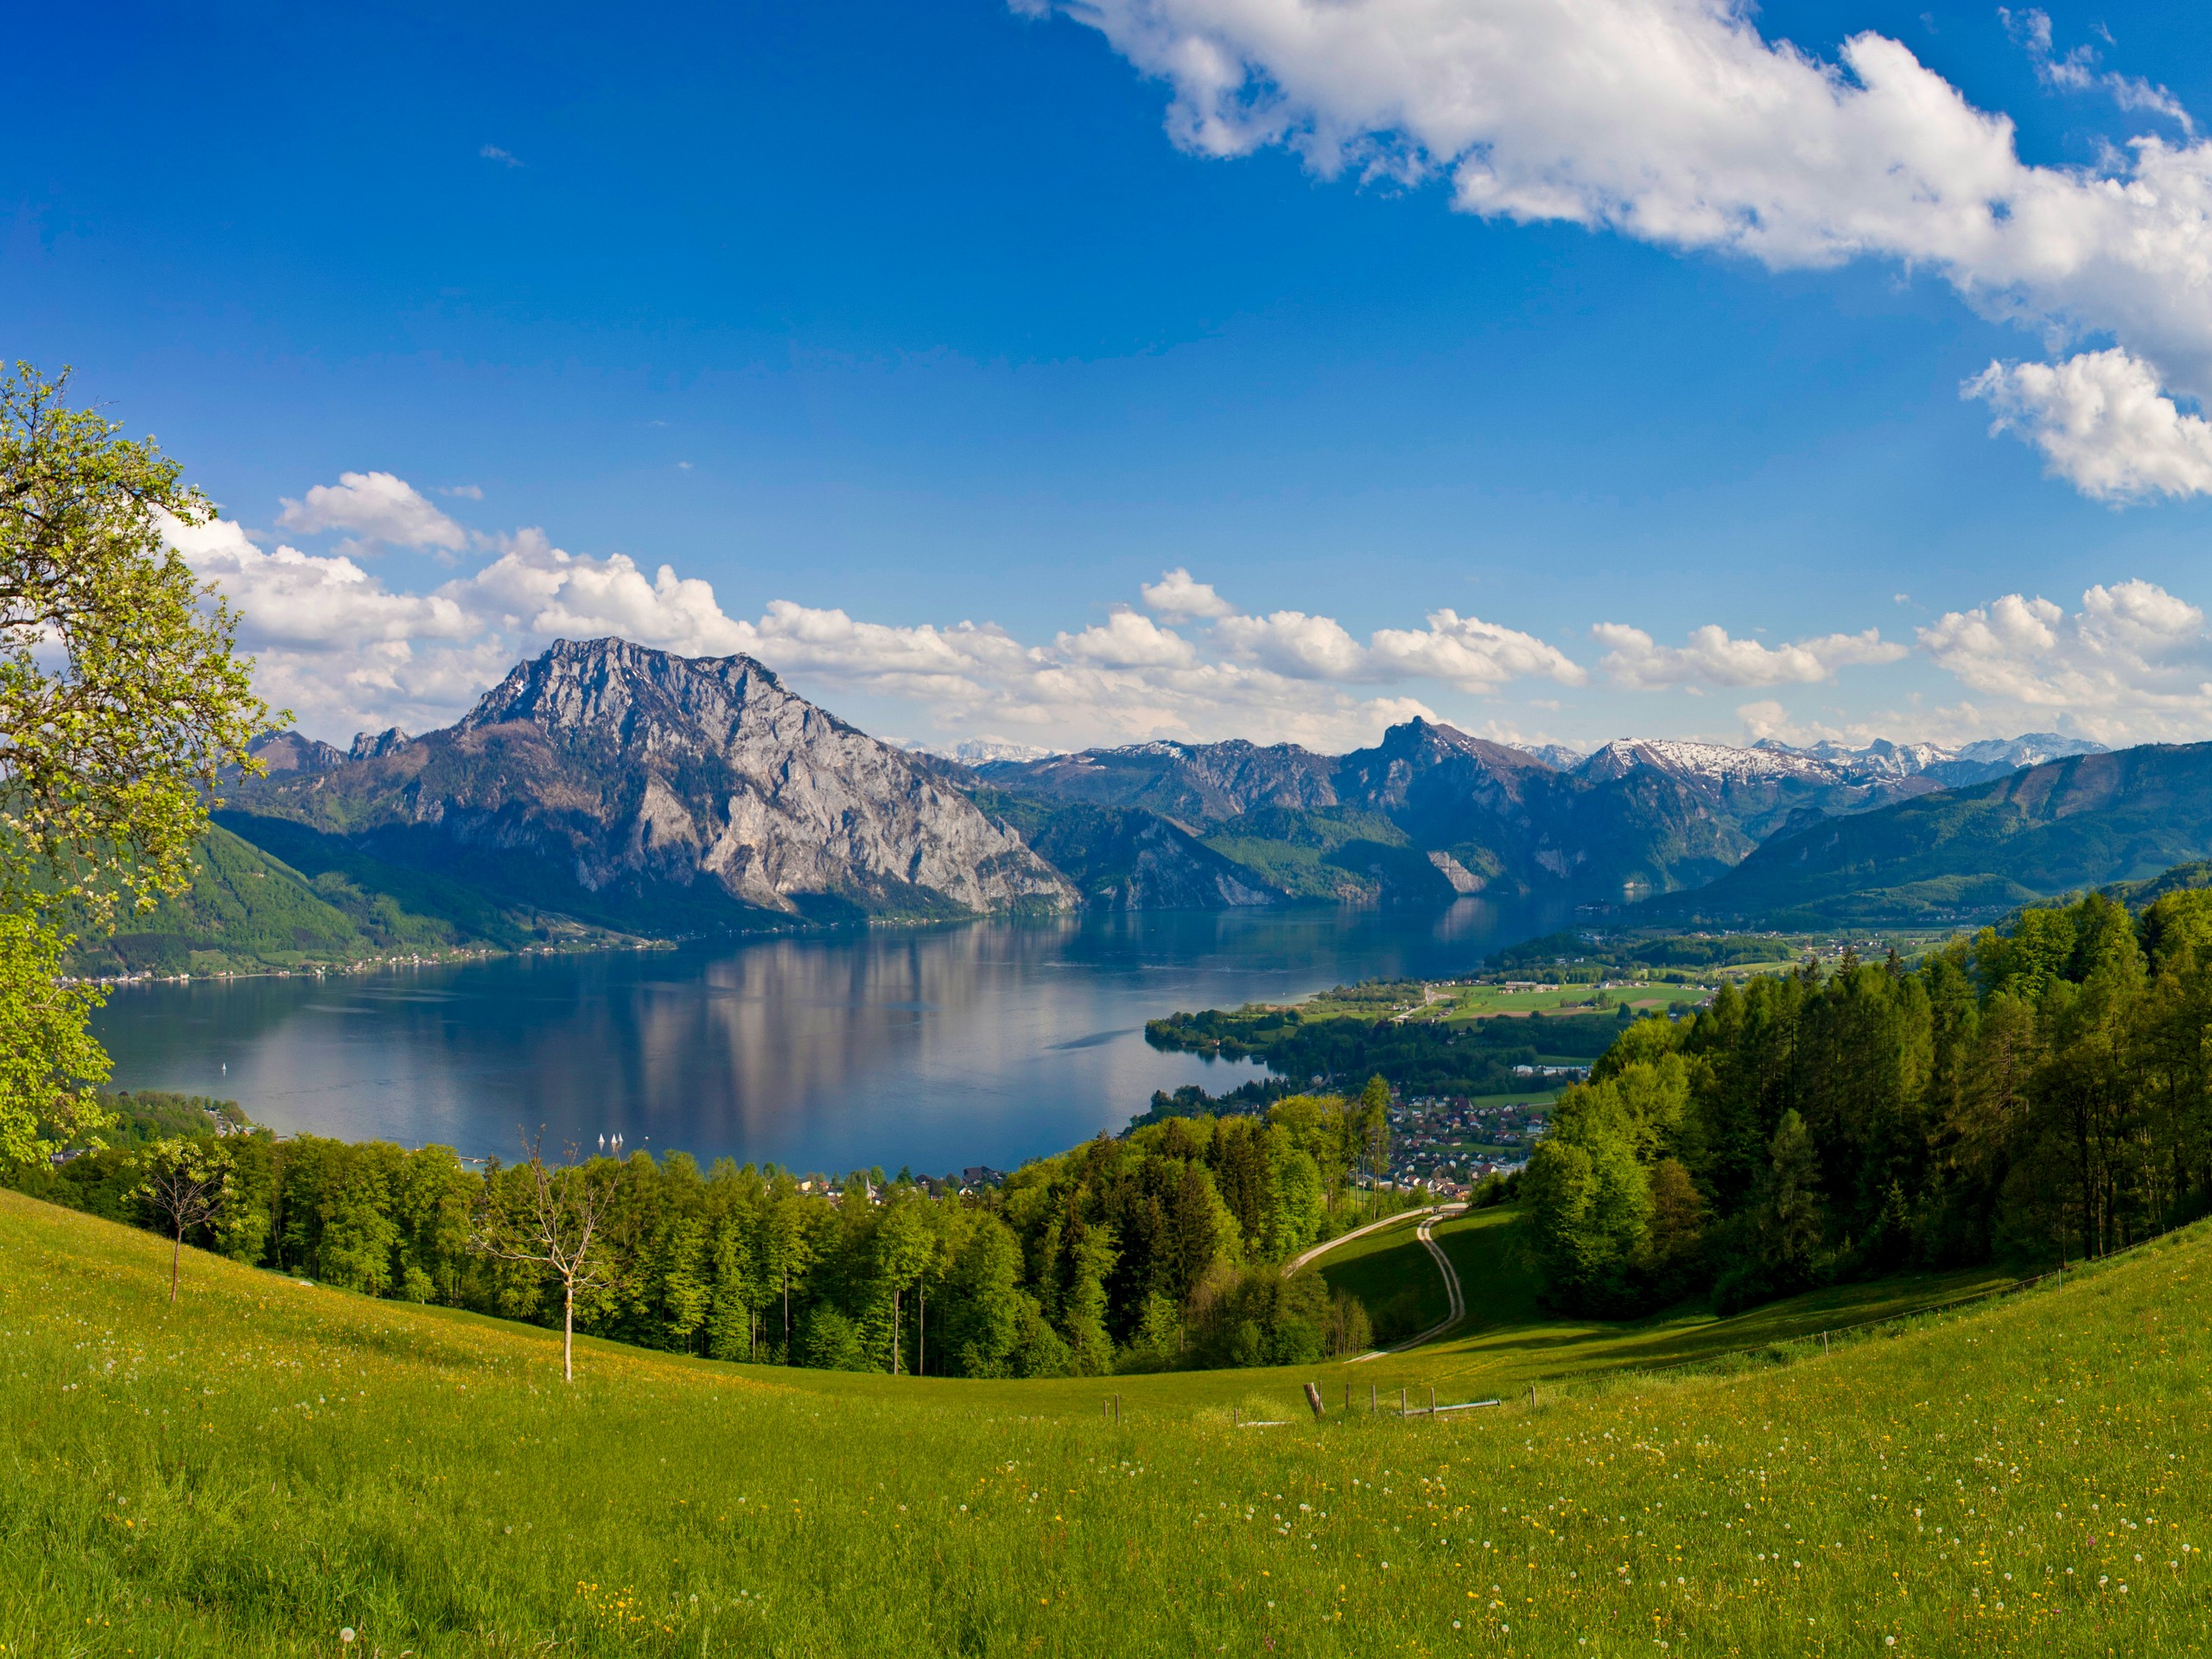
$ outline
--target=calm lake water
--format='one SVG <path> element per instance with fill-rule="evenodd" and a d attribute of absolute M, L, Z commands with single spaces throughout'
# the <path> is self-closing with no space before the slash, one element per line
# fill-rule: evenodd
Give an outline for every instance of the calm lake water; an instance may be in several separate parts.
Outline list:
<path fill-rule="evenodd" d="M 316 980 L 296 978 L 118 988 L 96 1022 L 120 1089 L 165 1088 L 231 1097 L 277 1131 L 450 1144 L 468 1154 L 514 1154 L 519 1126 L 544 1127 L 548 1146 L 621 1132 L 629 1149 L 677 1150 L 823 1172 L 874 1166 L 940 1173 L 981 1162 L 1003 1168 L 1126 1124 L 1156 1090 L 1198 1081 L 1216 1092 L 1255 1074 L 1250 1066 L 1155 1052 L 1142 1042 L 1143 1022 L 1174 1010 L 1279 999 L 1379 975 L 1446 976 L 1471 969 L 1497 945 L 1564 925 L 1560 917 L 1465 899 L 1445 912 L 1311 908 L 1268 913 L 1177 912 L 815 936 L 643 952 L 499 961 Z"/>

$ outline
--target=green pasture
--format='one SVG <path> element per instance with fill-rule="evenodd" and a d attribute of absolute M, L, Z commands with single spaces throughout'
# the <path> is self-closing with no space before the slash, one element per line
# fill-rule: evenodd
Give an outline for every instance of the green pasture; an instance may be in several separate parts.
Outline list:
<path fill-rule="evenodd" d="M 1804 1332 L 1943 1285 L 1936 1281 L 1784 1305 L 1745 1319 L 1612 1328 L 1545 1326 L 1513 1252 L 1510 1212 L 1484 1211 L 1439 1230 L 1468 1286 L 1469 1327 L 1434 1351 L 1322 1370 L 988 1383 L 767 1370 L 582 1343 L 576 1384 L 561 1384 L 555 1339 L 538 1329 L 336 1293 L 188 1252 L 181 1302 L 166 1303 L 167 1249 L 150 1236 L 0 1192 L 0 1628 L 5 1655 L 232 1656 L 1052 1654 L 2183 1654 L 2203 1647 L 2208 1624 L 2206 1436 L 2212 1409 L 2212 1236 L 2196 1228 L 2067 1282 L 1820 1348 Z M 1344 1389 L 1427 1387 L 1509 1393 L 1508 1405 L 1437 1419 L 1341 1412 Z M 1771 1347 L 1746 1370 L 1651 1378 L 1620 1368 L 1705 1354 L 1750 1337 Z M 1543 1389 L 1533 1410 L 1501 1384 L 1579 1370 L 1586 1382 Z M 1296 1402 L 1310 1376 L 1332 1407 L 1318 1423 Z"/>

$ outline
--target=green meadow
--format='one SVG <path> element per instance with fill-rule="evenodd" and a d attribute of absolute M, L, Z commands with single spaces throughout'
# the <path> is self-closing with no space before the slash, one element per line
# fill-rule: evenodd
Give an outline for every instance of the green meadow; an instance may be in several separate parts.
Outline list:
<path fill-rule="evenodd" d="M 0 1649 L 8 1655 L 861 1654 L 2169 1654 L 2200 1649 L 2212 1610 L 2205 1440 L 2212 1408 L 2212 1235 L 2197 1227 L 2053 1286 L 1841 1339 L 1821 1358 L 1816 1333 L 1956 1285 L 1898 1281 L 1764 1308 L 1757 1319 L 1571 1327 L 1539 1319 L 1503 1210 L 1440 1228 L 1470 1294 L 1469 1328 L 1431 1350 L 1306 1372 L 1188 1373 L 1078 1381 L 957 1382 L 747 1368 L 584 1342 L 575 1385 L 560 1383 L 556 1342 L 541 1330 L 332 1291 L 189 1252 L 181 1302 L 166 1302 L 167 1249 L 152 1236 L 0 1192 L 0 1392 L 11 1428 L 0 1486 Z M 1358 1395 L 1505 1393 L 1505 1406 L 1433 1418 L 1341 1410 L 1347 1384 Z M 1759 1352 L 1667 1375 L 1629 1369 L 1715 1357 L 1752 1341 Z M 1298 1401 L 1310 1378 L 1331 1408 L 1317 1423 Z"/>

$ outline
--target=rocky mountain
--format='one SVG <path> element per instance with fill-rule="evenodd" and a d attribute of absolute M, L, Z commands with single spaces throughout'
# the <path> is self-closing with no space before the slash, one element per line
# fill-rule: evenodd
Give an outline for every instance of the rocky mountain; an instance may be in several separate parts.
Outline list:
<path fill-rule="evenodd" d="M 345 753 L 330 745 L 289 730 L 266 733 L 251 741 L 247 752 L 264 767 L 268 775 L 277 776 L 323 771 L 342 763 L 347 758 Z"/>
<path fill-rule="evenodd" d="M 1655 901 L 1649 910 L 1656 920 L 1692 916 L 1716 921 L 1821 924 L 1880 920 L 1945 920 L 1985 915 L 2088 887 L 2147 880 L 2212 854 L 2212 743 L 2079 753 L 1963 788 L 1932 792 L 1873 811 L 1815 823 L 1769 840 L 1735 869 L 1703 890 Z"/>
<path fill-rule="evenodd" d="M 1336 760 L 1294 745 L 1259 746 L 1240 739 L 1206 745 L 1162 741 L 1052 756 L 1033 761 L 998 761 L 976 767 L 979 776 L 995 787 L 1031 796 L 1148 810 L 1195 833 L 1259 807 L 1319 808 L 1338 804 L 1332 783 Z"/>
<path fill-rule="evenodd" d="M 978 774 L 1007 798 L 1153 812 L 1269 885 L 1294 897 L 1445 900 L 1465 892 L 1556 893 L 1607 899 L 1698 887 L 1733 868 L 1766 838 L 1963 784 L 1980 783 L 2053 755 L 2092 751 L 2095 746 L 2046 734 L 1950 748 L 1928 744 L 1796 749 L 1772 741 L 1748 748 L 1674 740 L 1620 740 L 1590 753 L 1499 744 L 1419 719 L 1390 729 L 1374 747 L 1332 757 L 1290 745 L 1149 743 L 980 766 Z"/>
<path fill-rule="evenodd" d="M 681 933 L 771 920 L 1065 910 L 1082 895 L 1009 825 L 982 812 L 943 762 L 918 761 L 788 691 L 770 671 L 747 657 L 692 660 L 611 639 L 559 643 L 511 673 L 453 728 L 411 738 L 396 732 L 357 742 L 345 762 L 245 784 L 222 822 L 251 842 L 259 819 L 307 828 L 404 868 L 431 870 L 606 925 Z"/>
<path fill-rule="evenodd" d="M 1151 743 L 978 768 L 990 785 L 1013 798 L 1149 811 L 1195 835 L 1267 885 L 1296 897 L 1439 901 L 1476 892 L 1605 893 L 1664 890 L 1710 880 L 1750 851 L 1754 841 L 1717 815 L 1698 791 L 1651 767 L 1600 779 L 1560 770 L 1530 752 L 1473 737 L 1446 725 L 1418 719 L 1391 728 L 1375 747 L 1334 758 L 1291 745 Z"/>
<path fill-rule="evenodd" d="M 1670 740 L 1618 741 L 1588 754 L 1501 745 L 1425 719 L 1391 728 L 1375 746 L 1333 757 L 1288 744 L 1155 742 L 1063 755 L 971 746 L 977 764 L 876 741 L 793 693 L 751 658 L 689 659 L 613 640 L 563 642 L 515 670 L 452 728 L 416 737 L 397 729 L 359 735 L 346 752 L 287 732 L 256 743 L 270 775 L 239 785 L 220 822 L 343 904 L 373 906 L 383 894 L 408 916 L 469 912 L 455 939 L 538 935 L 556 921 L 664 935 L 808 921 L 1072 909 L 1241 906 L 1311 899 L 1442 903 L 1475 892 L 1617 901 L 1700 887 L 1737 868 L 1764 840 L 1799 840 L 1827 825 L 2085 745 L 2045 734 L 1955 749 L 1923 745 L 1734 747 Z"/>

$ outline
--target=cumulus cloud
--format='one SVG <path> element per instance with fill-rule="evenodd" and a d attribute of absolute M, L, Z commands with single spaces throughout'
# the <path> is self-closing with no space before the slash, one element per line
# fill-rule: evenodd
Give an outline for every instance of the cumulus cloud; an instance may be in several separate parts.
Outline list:
<path fill-rule="evenodd" d="M 1992 431 L 2014 431 L 2044 453 L 2049 474 L 2065 479 L 2090 497 L 2120 503 L 2158 495 L 2181 497 L 2212 493 L 2212 422 L 2183 411 L 2160 389 L 2157 373 L 2149 365 L 2117 347 L 2073 357 L 2059 364 L 1993 364 L 1961 387 L 1961 396 L 1988 401 L 1993 412 Z"/>
<path fill-rule="evenodd" d="M 1372 637 L 1371 655 L 1403 677 L 1431 677 L 1465 690 L 1487 694 L 1519 677 L 1544 677 L 1570 686 L 1587 683 L 1587 672 L 1562 652 L 1532 635 L 1471 617 L 1463 619 L 1448 608 L 1429 613 L 1426 630 L 1380 630 Z"/>
<path fill-rule="evenodd" d="M 855 690 L 917 703 L 942 728 L 1027 733 L 1060 744 L 1235 734 L 1340 749 L 1371 741 L 1389 724 L 1435 712 L 1419 698 L 1372 688 L 1421 677 L 1452 681 L 1454 664 L 1424 666 L 1398 640 L 1426 641 L 1433 655 L 1459 644 L 1491 652 L 1488 665 L 1459 673 L 1457 682 L 1496 688 L 1531 664 L 1536 671 L 1579 674 L 1567 659 L 1526 636 L 1439 612 L 1427 632 L 1379 633 L 1363 647 L 1332 620 L 1286 612 L 1267 619 L 1239 618 L 1185 571 L 1146 587 L 1166 593 L 1165 610 L 1220 612 L 1196 638 L 1126 606 L 1093 625 L 1030 645 L 990 623 L 892 625 L 772 598 L 754 616 L 732 615 L 707 582 L 626 556 L 574 555 L 535 528 L 467 541 L 491 556 L 478 568 L 422 593 L 391 588 L 342 548 L 327 555 L 258 544 L 229 520 L 194 527 L 170 522 L 169 539 L 240 611 L 242 642 L 257 653 L 262 691 L 313 734 L 335 738 L 395 723 L 419 730 L 450 721 L 515 661 L 555 639 L 614 635 L 689 655 L 751 654 L 826 697 Z M 421 495 L 391 474 L 346 474 L 340 484 L 285 503 L 283 523 L 305 531 L 344 528 L 381 541 L 425 540 Z"/>
<path fill-rule="evenodd" d="M 2201 736 L 2212 728 L 2212 647 L 2202 609 L 2149 582 L 2133 580 L 2087 589 L 2078 611 L 2070 613 L 2048 599 L 2011 594 L 1967 611 L 1947 613 L 1919 633 L 1919 643 L 1933 659 L 1971 690 L 2044 718 L 2062 715 L 2068 724 L 2103 741 Z"/>
<path fill-rule="evenodd" d="M 1710 686 L 1749 687 L 1817 683 L 1831 679 L 1840 666 L 1894 663 L 1909 654 L 1904 645 L 1883 640 L 1875 628 L 1856 634 L 1836 633 L 1770 648 L 1753 639 L 1734 639 L 1716 624 L 1694 629 L 1683 647 L 1662 646 L 1645 631 L 1622 624 L 1603 623 L 1592 629 L 1592 636 L 1609 649 L 1599 666 L 1616 684 L 1642 690 Z"/>
<path fill-rule="evenodd" d="M 1211 584 L 1196 582 L 1187 569 L 1179 568 L 1164 573 L 1159 582 L 1140 584 L 1140 594 L 1147 608 L 1171 621 L 1221 618 L 1233 613 L 1236 607 L 1220 596 Z"/>
<path fill-rule="evenodd" d="M 1089 627 L 1076 634 L 1061 633 L 1056 639 L 1061 652 L 1072 659 L 1105 668 L 1159 668 L 1184 666 L 1196 659 L 1192 645 L 1181 636 L 1134 612 L 1125 609 L 1115 612 L 1106 624 Z"/>
<path fill-rule="evenodd" d="M 347 531 L 360 546 L 377 543 L 458 553 L 467 546 L 467 532 L 404 481 L 387 472 L 346 472 L 335 486 L 319 485 L 310 488 L 302 500 L 284 499 L 276 522 L 283 529 L 310 535 L 332 531 Z"/>
<path fill-rule="evenodd" d="M 1608 229 L 1671 249 L 1726 251 L 1783 270 L 1872 257 L 1940 273 L 1975 308 L 2060 340 L 2106 332 L 2169 388 L 2196 397 L 2212 396 L 2212 148 L 2184 124 L 2181 142 L 2145 133 L 2086 168 L 2027 165 L 2018 156 L 2010 119 L 1979 109 L 1898 41 L 1866 32 L 1845 41 L 1834 63 L 1761 35 L 1749 9 L 1715 0 L 1366 0 L 1357 5 L 1265 0 L 1017 0 L 1019 10 L 1056 10 L 1100 31 L 1133 64 L 1171 86 L 1170 134 L 1192 151 L 1230 157 L 1275 143 L 1294 149 L 1317 173 L 1448 179 L 1456 207 L 1486 217 Z M 2127 106 L 2185 119 L 2164 90 L 2107 76 L 2097 81 Z M 2047 29 L 2028 23 L 2050 81 L 2069 86 L 2095 76 L 2084 57 L 2052 58 Z"/>

